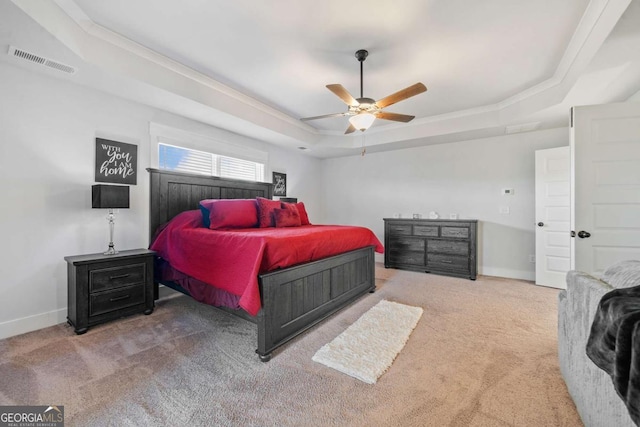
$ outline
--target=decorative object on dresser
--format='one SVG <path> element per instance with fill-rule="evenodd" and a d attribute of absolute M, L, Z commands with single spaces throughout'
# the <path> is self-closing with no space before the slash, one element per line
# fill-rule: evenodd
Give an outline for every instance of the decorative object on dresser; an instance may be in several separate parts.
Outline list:
<path fill-rule="evenodd" d="M 104 255 L 113 255 L 119 253 L 115 249 L 113 239 L 115 220 L 113 209 L 120 208 L 129 208 L 129 186 L 105 185 L 98 184 L 92 186 L 92 208 L 105 209 L 110 209 L 107 218 L 109 223 L 110 233 L 110 240 L 108 248 Z"/>
<path fill-rule="evenodd" d="M 385 218 L 385 267 L 419 271 L 459 277 L 466 277 L 474 281 L 477 276 L 477 220 L 412 219 Z"/>
<path fill-rule="evenodd" d="M 77 334 L 82 334 L 87 331 L 88 327 L 125 316 L 137 313 L 152 314 L 154 307 L 154 297 L 153 268 L 155 252 L 147 249 L 125 250 L 113 255 L 95 254 L 64 257 L 68 265 L 68 323 L 72 325 Z"/>

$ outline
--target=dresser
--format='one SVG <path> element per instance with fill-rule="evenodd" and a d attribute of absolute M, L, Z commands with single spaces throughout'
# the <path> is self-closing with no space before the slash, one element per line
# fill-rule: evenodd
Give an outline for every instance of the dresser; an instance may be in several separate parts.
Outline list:
<path fill-rule="evenodd" d="M 83 334 L 91 326 L 128 315 L 137 313 L 152 314 L 154 307 L 153 271 L 155 252 L 145 249 L 123 250 L 114 255 L 95 254 L 72 256 L 65 257 L 68 268 L 68 322 L 73 326 L 76 334 Z"/>
<path fill-rule="evenodd" d="M 385 267 L 411 270 L 467 278 L 475 280 L 477 276 L 477 220 L 415 219 L 405 219 L 385 218 Z"/>

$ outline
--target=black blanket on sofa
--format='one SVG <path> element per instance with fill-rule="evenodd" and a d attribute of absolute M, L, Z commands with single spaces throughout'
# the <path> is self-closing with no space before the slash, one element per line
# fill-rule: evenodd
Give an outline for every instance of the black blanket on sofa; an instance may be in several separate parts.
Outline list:
<path fill-rule="evenodd" d="M 640 426 L 640 286 L 628 288 L 616 289 L 605 294 L 600 301 L 592 326 L 586 349 L 588 357 L 599 367 L 611 376 L 615 389 L 626 405 L 630 415 L 635 424 Z"/>

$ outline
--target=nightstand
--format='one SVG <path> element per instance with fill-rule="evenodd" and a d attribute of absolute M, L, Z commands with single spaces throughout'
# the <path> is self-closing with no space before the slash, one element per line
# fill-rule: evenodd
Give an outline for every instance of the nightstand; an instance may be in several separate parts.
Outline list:
<path fill-rule="evenodd" d="M 154 307 L 153 269 L 155 252 L 147 249 L 125 250 L 113 255 L 95 254 L 64 257 L 68 265 L 68 322 L 73 326 L 76 333 L 81 334 L 85 333 L 88 327 L 125 316 L 137 313 L 152 314 Z"/>

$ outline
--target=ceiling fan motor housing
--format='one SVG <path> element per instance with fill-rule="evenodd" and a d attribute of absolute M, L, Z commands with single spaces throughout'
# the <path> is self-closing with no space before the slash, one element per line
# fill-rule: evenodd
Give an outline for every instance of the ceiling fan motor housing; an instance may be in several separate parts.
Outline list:
<path fill-rule="evenodd" d="M 367 98 L 357 98 L 358 106 L 351 106 L 349 109 L 350 112 L 358 113 L 363 112 L 368 112 L 372 113 L 376 112 L 380 110 L 376 103 L 375 99 Z"/>
<path fill-rule="evenodd" d="M 368 51 L 363 49 L 356 51 L 355 56 L 356 57 L 358 61 L 362 62 L 366 59 L 368 55 Z"/>

